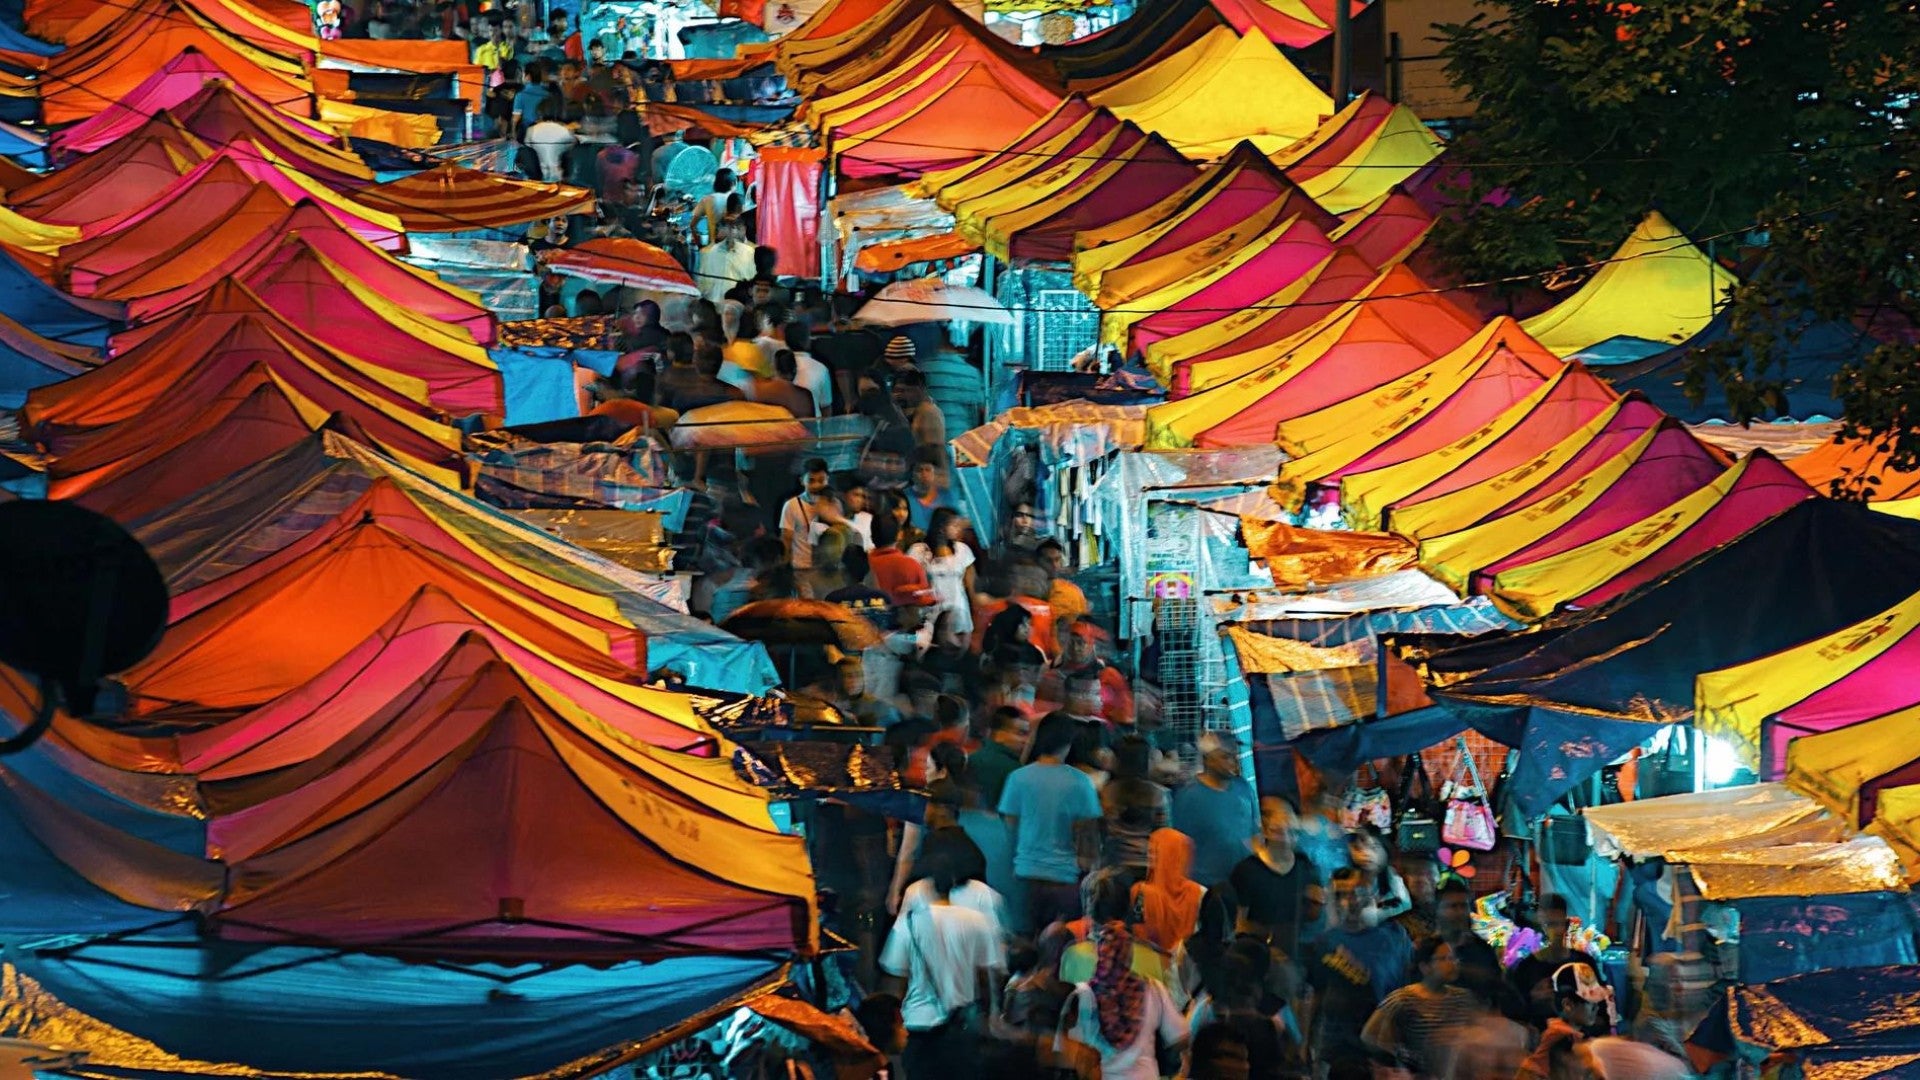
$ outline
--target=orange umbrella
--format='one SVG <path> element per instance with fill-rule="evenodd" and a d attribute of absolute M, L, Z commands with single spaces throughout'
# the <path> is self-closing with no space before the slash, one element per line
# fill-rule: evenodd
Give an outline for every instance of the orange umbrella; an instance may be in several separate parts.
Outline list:
<path fill-rule="evenodd" d="M 546 264 L 555 272 L 596 282 L 668 293 L 698 295 L 699 291 L 688 271 L 663 249 L 636 239 L 626 238 L 598 238 L 547 255 Z"/>

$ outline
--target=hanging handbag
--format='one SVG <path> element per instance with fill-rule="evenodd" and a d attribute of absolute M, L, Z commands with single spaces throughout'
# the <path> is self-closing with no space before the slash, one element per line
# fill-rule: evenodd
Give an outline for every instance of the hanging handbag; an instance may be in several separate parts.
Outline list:
<path fill-rule="evenodd" d="M 1432 783 L 1419 754 L 1410 755 L 1408 766 L 1403 770 L 1401 808 L 1394 830 L 1395 847 L 1399 852 L 1413 854 L 1432 854 L 1440 847 L 1440 825 L 1434 818 L 1429 808 L 1434 793 Z M 1413 795 L 1413 784 L 1417 777 L 1426 787 L 1426 798 L 1416 801 Z"/>
<path fill-rule="evenodd" d="M 1365 773 L 1356 773 L 1354 783 L 1349 787 L 1339 812 L 1339 820 L 1344 832 L 1356 832 L 1366 827 L 1384 835 L 1393 824 L 1393 809 L 1389 795 L 1379 784 L 1377 775 L 1369 764 L 1361 766 Z"/>
<path fill-rule="evenodd" d="M 1458 776 L 1462 766 L 1456 765 L 1456 776 L 1448 780 L 1442 838 L 1451 847 L 1482 851 L 1491 851 L 1497 844 L 1497 822 L 1479 777 L 1477 765 L 1463 734 L 1457 739 L 1458 751 L 1468 779 L 1463 782 Z"/>

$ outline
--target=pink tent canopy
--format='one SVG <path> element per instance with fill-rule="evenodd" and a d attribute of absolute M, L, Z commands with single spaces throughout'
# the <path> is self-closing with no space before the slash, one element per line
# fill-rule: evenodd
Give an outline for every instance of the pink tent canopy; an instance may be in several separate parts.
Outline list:
<path fill-rule="evenodd" d="M 1210 322 L 1231 323 L 1245 330 L 1219 345 L 1190 357 L 1173 360 L 1170 386 L 1176 395 L 1184 395 L 1188 390 L 1192 365 L 1269 347 L 1315 325 L 1337 309 L 1339 305 L 1358 296 L 1379 277 L 1379 271 L 1348 247 L 1337 247 L 1315 271 L 1313 279 L 1292 303 L 1280 308 L 1250 308 L 1236 312 L 1215 313 Z"/>
<path fill-rule="evenodd" d="M 1131 351 L 1139 352 L 1155 342 L 1218 320 L 1263 301 L 1316 267 L 1333 252 L 1334 247 L 1321 229 L 1303 218 L 1296 218 L 1259 253 L 1215 282 L 1193 294 L 1133 323 L 1130 329 Z"/>
<path fill-rule="evenodd" d="M 1600 393 L 1580 392 L 1584 384 L 1563 384 L 1567 392 L 1558 393 L 1538 405 L 1504 437 L 1419 490 L 1398 501 L 1395 506 L 1412 506 L 1478 484 L 1519 466 L 1568 438 L 1621 399 L 1601 383 Z M 1644 432 L 1667 417 L 1639 396 L 1628 396 L 1604 427 L 1561 471 L 1534 490 L 1559 490 L 1628 446 Z M 1508 512 L 1518 506 L 1511 502 L 1487 516 Z M 1385 519 L 1391 525 L 1391 509 Z"/>
<path fill-rule="evenodd" d="M 1545 380 L 1537 365 L 1500 344 L 1481 369 L 1442 404 L 1382 444 L 1364 454 L 1350 464 L 1329 473 L 1319 482 L 1330 483 L 1345 475 L 1364 472 L 1439 451 L 1473 433 L 1544 384 Z M 1563 381 L 1570 376 L 1558 375 Z"/>
<path fill-rule="evenodd" d="M 1472 316 L 1434 295 L 1399 295 L 1401 290 L 1388 290 L 1382 300 L 1364 303 L 1333 343 L 1314 342 L 1302 346 L 1303 352 L 1317 353 L 1289 378 L 1263 394 L 1237 380 L 1210 388 L 1202 393 L 1251 396 L 1232 417 L 1195 435 L 1195 445 L 1205 447 L 1234 447 L 1274 441 L 1278 423 L 1353 397 L 1412 372 L 1469 340 L 1480 328 Z"/>
<path fill-rule="evenodd" d="M 1062 262 L 1072 259 L 1074 235 L 1084 229 L 1096 228 L 1145 209 L 1192 182 L 1198 169 L 1155 133 L 1124 164 L 1103 179 L 1095 180 L 1091 169 L 1052 200 L 1061 207 L 1042 220 L 1015 233 L 1010 239 L 1010 253 L 1014 258 Z"/>
<path fill-rule="evenodd" d="M 49 145 L 57 156 L 90 153 L 113 142 L 143 126 L 154 114 L 188 100 L 201 91 L 208 80 L 232 80 L 232 75 L 204 53 L 190 47 L 159 68 L 119 100 L 97 114 L 52 134 Z M 336 137 L 333 132 L 282 110 L 276 110 L 281 118 L 318 141 L 328 141 Z M 233 84 L 234 90 L 267 109 L 275 107 L 238 84 Z"/>
<path fill-rule="evenodd" d="M 1727 465 L 1724 456 L 1701 443 L 1676 421 L 1669 421 L 1635 462 L 1593 502 L 1565 526 L 1474 573 L 1475 591 L 1487 591 L 1498 572 L 1565 552 L 1635 523 L 1715 481 Z"/>
<path fill-rule="evenodd" d="M 1729 543 L 1783 511 L 1815 495 L 1814 491 L 1787 467 L 1763 452 L 1758 451 L 1738 481 L 1718 503 L 1686 530 L 1644 560 L 1573 601 L 1574 606 L 1589 608 L 1603 604 L 1622 594 L 1661 577 L 1694 558 Z"/>

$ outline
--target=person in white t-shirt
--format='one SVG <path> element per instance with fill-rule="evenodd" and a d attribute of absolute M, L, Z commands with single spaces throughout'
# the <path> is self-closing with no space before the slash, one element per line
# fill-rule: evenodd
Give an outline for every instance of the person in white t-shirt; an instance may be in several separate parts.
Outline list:
<path fill-rule="evenodd" d="M 882 970 L 906 982 L 901 1008 L 908 1037 L 903 1063 L 906 1074 L 914 1080 L 970 1080 L 981 1075 L 979 1050 L 985 1039 L 985 1020 L 997 1011 L 999 991 L 1005 980 L 1006 960 L 1003 936 L 995 922 L 978 910 L 954 902 L 953 896 L 960 883 L 951 859 L 930 859 L 931 894 L 923 904 L 904 905 L 878 960 Z"/>
<path fill-rule="evenodd" d="M 562 182 L 566 176 L 565 156 L 577 143 L 577 137 L 571 129 L 558 121 L 559 107 L 556 99 L 548 98 L 538 105 L 539 120 L 528 128 L 522 142 L 533 151 L 539 163 L 543 180 L 550 182 Z"/>
<path fill-rule="evenodd" d="M 816 407 L 816 418 L 833 414 L 833 377 L 827 366 L 811 355 L 811 326 L 803 320 L 793 320 L 786 325 L 784 337 L 787 348 L 794 353 L 796 360 L 796 384 L 813 395 Z"/>
<path fill-rule="evenodd" d="M 810 570 L 813 563 L 813 545 L 819 534 L 825 531 L 825 523 L 820 519 L 819 500 L 831 485 L 828 469 L 822 458 L 808 460 L 805 467 L 803 492 L 791 498 L 782 506 L 780 518 L 780 534 L 788 553 L 790 566 L 797 571 Z"/>

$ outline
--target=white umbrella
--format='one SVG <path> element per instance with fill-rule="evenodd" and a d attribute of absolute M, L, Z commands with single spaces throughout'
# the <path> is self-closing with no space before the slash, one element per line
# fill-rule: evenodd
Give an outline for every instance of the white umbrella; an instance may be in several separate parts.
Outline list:
<path fill-rule="evenodd" d="M 868 325 L 899 326 L 913 323 L 943 321 L 962 321 L 989 324 L 1012 325 L 1015 321 L 1011 312 L 987 292 L 976 288 L 950 285 L 938 278 L 928 278 L 898 282 L 885 286 L 875 297 L 856 312 L 854 320 Z"/>

